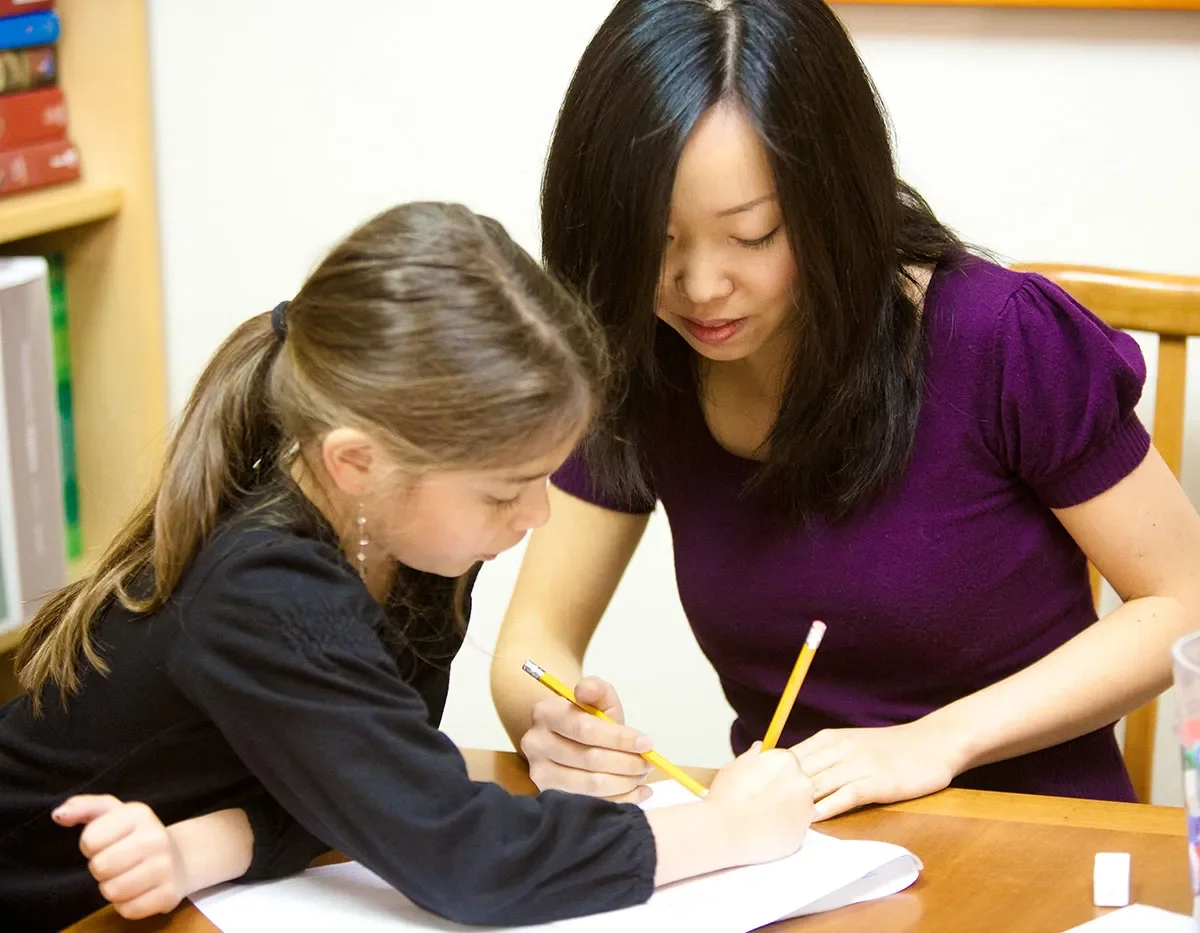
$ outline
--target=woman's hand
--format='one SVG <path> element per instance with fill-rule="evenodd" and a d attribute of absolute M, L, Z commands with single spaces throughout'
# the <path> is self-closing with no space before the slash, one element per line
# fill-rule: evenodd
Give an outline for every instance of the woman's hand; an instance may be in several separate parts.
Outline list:
<path fill-rule="evenodd" d="M 537 702 L 532 711 L 532 726 L 521 739 L 520 750 L 529 763 L 530 776 L 540 790 L 557 789 L 624 802 L 642 802 L 652 793 L 644 782 L 651 766 L 638 753 L 652 749 L 650 738 L 623 724 L 624 714 L 615 689 L 605 681 L 589 677 L 580 681 L 573 690 L 580 701 L 603 711 L 617 722 L 605 722 L 555 695 Z"/>
<path fill-rule="evenodd" d="M 952 738 L 917 720 L 913 723 L 883 728 L 859 728 L 824 730 L 792 748 L 803 770 L 813 783 L 814 820 L 823 820 L 868 804 L 897 802 L 923 796 L 946 788 L 959 772 L 959 756 Z"/>

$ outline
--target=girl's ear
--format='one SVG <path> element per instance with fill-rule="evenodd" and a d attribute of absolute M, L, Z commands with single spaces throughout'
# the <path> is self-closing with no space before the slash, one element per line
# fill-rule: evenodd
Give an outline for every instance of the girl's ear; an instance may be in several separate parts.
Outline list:
<path fill-rule="evenodd" d="M 376 486 L 377 474 L 382 468 L 381 452 L 372 440 L 358 429 L 342 427 L 333 429 L 321 441 L 322 462 L 327 472 L 340 491 L 354 498 L 363 498 Z"/>

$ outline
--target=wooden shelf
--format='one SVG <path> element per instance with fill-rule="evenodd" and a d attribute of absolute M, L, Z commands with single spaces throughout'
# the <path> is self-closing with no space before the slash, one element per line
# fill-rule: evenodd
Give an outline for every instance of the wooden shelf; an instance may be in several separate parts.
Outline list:
<path fill-rule="evenodd" d="M 23 629 L 18 629 L 0 633 L 0 654 L 4 654 L 11 651 L 15 650 L 23 634 Z"/>
<path fill-rule="evenodd" d="M 146 491 L 160 463 L 168 429 L 154 169 L 146 0 L 58 0 L 56 6 L 64 27 L 58 45 L 60 81 L 69 109 L 69 133 L 81 152 L 83 181 L 0 199 L 0 253 L 62 254 L 68 299 L 79 503 L 86 562 L 100 553 Z M 0 634 L 0 697 L 4 689 L 7 661 L 19 635 Z"/>
<path fill-rule="evenodd" d="M 68 184 L 22 194 L 0 198 L 0 243 L 6 243 L 76 227 L 115 216 L 120 211 L 123 201 L 122 189 L 114 186 L 102 187 L 73 182 Z"/>

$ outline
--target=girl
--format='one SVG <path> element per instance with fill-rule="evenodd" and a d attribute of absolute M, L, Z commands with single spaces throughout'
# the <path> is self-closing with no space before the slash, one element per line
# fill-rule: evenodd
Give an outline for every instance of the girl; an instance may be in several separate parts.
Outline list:
<path fill-rule="evenodd" d="M 616 724 L 581 735 L 579 714 L 514 675 L 512 660 L 531 653 L 556 670 L 579 674 L 585 648 L 657 501 L 670 519 L 679 594 L 690 622 L 736 713 L 731 742 L 740 751 L 763 733 L 812 619 L 829 626 L 785 734 L 812 780 L 821 819 L 866 803 L 910 799 L 948 786 L 1123 800 L 1133 797 L 1111 724 L 1168 686 L 1170 645 L 1200 614 L 1200 521 L 1133 414 L 1146 373 L 1137 348 L 1043 278 L 1011 272 L 971 254 L 895 173 L 884 114 L 847 34 L 821 0 L 620 0 L 585 51 L 562 108 L 544 176 L 542 226 L 547 268 L 587 296 L 612 341 L 617 376 L 593 430 L 553 480 L 553 520 L 533 534 L 503 628 L 492 676 L 496 703 L 539 788 L 590 789 L 612 799 L 641 799 L 644 762 L 623 750 L 638 734 Z M 1088 585 L 1088 557 L 1126 601 L 1098 622 Z M 592 704 L 620 708 L 612 687 L 589 679 L 578 690 Z M 1019 146 L 1022 128 L 1005 126 L 996 139 Z"/>
<path fill-rule="evenodd" d="M 266 878 L 297 870 L 331 846 L 362 862 L 420 905 L 458 921 L 503 924 L 543 921 L 634 904 L 648 897 L 654 885 L 732 865 L 779 857 L 798 848 L 808 821 L 810 788 L 790 753 L 745 757 L 725 769 L 702 804 L 653 813 L 560 793 L 525 800 L 468 779 L 456 748 L 436 729 L 447 693 L 448 667 L 464 636 L 456 619 L 477 564 L 506 549 L 547 518 L 546 476 L 561 464 L 591 415 L 603 370 L 602 344 L 586 312 L 493 222 L 454 205 L 412 204 L 383 213 L 353 233 L 322 262 L 292 302 L 242 324 L 217 352 L 186 406 L 155 493 L 110 546 L 91 575 L 53 595 L 34 620 L 17 657 L 25 694 L 0 715 L 0 903 L 5 921 L 24 931 L 58 929 L 112 898 L 131 917 L 166 908 L 194 888 L 232 877 Z M 156 834 L 147 810 L 84 797 L 56 814 L 65 825 L 97 819 L 83 846 L 106 889 L 99 891 L 75 849 L 75 833 L 56 826 L 49 815 L 65 797 L 98 789 L 147 804 L 172 830 Z"/>

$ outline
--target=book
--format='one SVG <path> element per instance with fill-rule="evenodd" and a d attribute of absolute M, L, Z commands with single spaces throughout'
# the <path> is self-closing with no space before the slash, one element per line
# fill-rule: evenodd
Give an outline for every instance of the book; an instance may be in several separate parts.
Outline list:
<path fill-rule="evenodd" d="M 8 17 L 30 13 L 50 10 L 54 8 L 55 4 L 54 0 L 0 0 L 0 17 Z"/>
<path fill-rule="evenodd" d="M 52 10 L 38 12 L 0 18 L 0 49 L 15 49 L 54 43 L 58 39 L 60 28 L 58 15 Z"/>
<path fill-rule="evenodd" d="M 80 178 L 80 160 L 77 147 L 67 139 L 23 147 L 12 150 L 0 151 L 0 195 L 46 186 Z"/>
<path fill-rule="evenodd" d="M 723 871 L 686 880 L 658 889 L 645 904 L 605 913 L 519 928 L 530 933 L 596 933 L 612 931 L 660 931 L 693 930 L 708 933 L 746 933 L 782 919 L 826 911 L 896 893 L 914 883 L 922 866 L 914 854 L 889 843 L 838 839 L 811 830 L 799 852 L 774 862 Z M 340 933 L 411 933 L 415 931 L 469 931 L 475 928 L 453 923 L 421 909 L 357 862 L 312 868 L 298 876 L 265 884 L 219 886 L 192 898 L 198 909 L 224 933 L 254 933 L 263 929 L 336 930 Z M 654 784 L 654 795 L 641 806 L 646 809 L 694 802 L 696 798 L 679 783 L 665 781 Z"/>
<path fill-rule="evenodd" d="M 0 150 L 14 149 L 37 143 L 66 139 L 67 112 L 63 92 L 56 87 L 40 89 L 0 96 Z"/>
<path fill-rule="evenodd" d="M 66 583 L 58 417 L 56 409 L 48 273 L 48 263 L 41 257 L 0 258 L 0 484 L 0 560 L 3 576 L 5 615 L 0 618 L 0 632 L 18 628 L 31 618 L 46 596 Z"/>
<path fill-rule="evenodd" d="M 4 532 L 4 522 L 0 520 L 0 633 L 20 624 L 18 614 L 11 612 L 8 597 L 9 581 L 8 583 L 9 567 L 5 554 L 15 552 L 15 532 L 13 541 L 7 541 Z M 0 476 L 4 475 L 4 470 L 0 468 Z M 6 501 L 0 501 L 0 504 L 7 505 Z"/>
<path fill-rule="evenodd" d="M 57 52 L 54 46 L 40 46 L 23 49 L 0 51 L 0 95 L 8 94 L 57 84 Z"/>
<path fill-rule="evenodd" d="M 77 560 L 83 556 L 83 550 L 75 446 L 69 327 L 64 261 L 60 253 L 47 257 L 57 404 L 59 417 L 64 523 L 67 560 Z"/>

